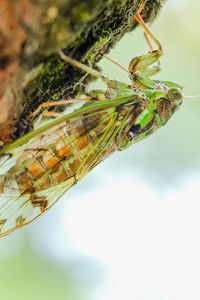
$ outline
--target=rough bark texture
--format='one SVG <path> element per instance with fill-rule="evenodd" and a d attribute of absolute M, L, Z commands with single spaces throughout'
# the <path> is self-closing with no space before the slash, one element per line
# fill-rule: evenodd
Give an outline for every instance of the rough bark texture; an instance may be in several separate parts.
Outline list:
<path fill-rule="evenodd" d="M 0 83 L 0 146 L 4 146 L 30 130 L 34 121 L 29 115 L 43 102 L 55 100 L 72 96 L 79 90 L 84 88 L 83 84 L 87 75 L 68 65 L 58 57 L 57 50 L 63 48 L 66 53 L 77 60 L 94 67 L 101 57 L 100 53 L 107 53 L 125 33 L 134 29 L 136 25 L 133 17 L 142 1 L 142 0 L 48 0 L 39 1 L 35 0 L 0 0 Z M 148 0 L 142 13 L 143 19 L 152 22 L 165 0 Z"/>

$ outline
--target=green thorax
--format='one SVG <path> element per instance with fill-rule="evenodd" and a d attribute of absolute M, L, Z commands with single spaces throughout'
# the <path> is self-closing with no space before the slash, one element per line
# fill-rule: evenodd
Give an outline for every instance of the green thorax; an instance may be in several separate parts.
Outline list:
<path fill-rule="evenodd" d="M 135 102 L 128 109 L 126 104 L 121 105 L 120 108 L 121 119 L 126 118 L 123 129 L 118 137 L 118 147 L 120 150 L 125 148 L 132 144 L 137 142 L 148 136 L 159 128 L 167 123 L 174 113 L 180 107 L 182 100 L 181 86 L 173 82 L 161 81 L 154 81 L 148 78 L 143 77 L 141 86 L 137 84 L 129 85 L 113 80 L 107 83 L 108 87 L 107 93 L 112 97 L 112 92 L 114 97 L 125 96 L 130 96 L 130 98 L 135 98 Z"/>

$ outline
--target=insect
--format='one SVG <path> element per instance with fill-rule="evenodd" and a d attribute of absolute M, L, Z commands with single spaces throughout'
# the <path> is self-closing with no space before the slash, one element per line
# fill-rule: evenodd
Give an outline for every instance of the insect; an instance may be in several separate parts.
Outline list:
<path fill-rule="evenodd" d="M 157 72 L 160 66 L 150 67 L 162 56 L 162 48 L 160 44 L 140 17 L 140 13 L 144 5 L 144 1 L 135 17 L 142 26 L 147 34 L 158 46 L 157 50 L 152 50 L 147 54 L 133 58 L 129 65 L 130 84 L 123 83 L 115 80 L 111 80 L 98 72 L 70 58 L 60 51 L 61 58 L 74 66 L 103 80 L 107 87 L 105 91 L 93 90 L 74 102 L 83 102 L 82 106 L 70 113 L 56 119 L 34 130 L 20 138 L 0 151 L 0 236 L 3 236 L 22 226 L 31 222 L 54 204 L 59 197 L 97 165 L 113 152 L 118 150 L 122 150 L 135 143 L 147 137 L 167 122 L 182 103 L 182 87 L 174 82 L 153 80 L 148 77 Z M 43 103 L 37 112 L 43 107 L 50 105 Z"/>

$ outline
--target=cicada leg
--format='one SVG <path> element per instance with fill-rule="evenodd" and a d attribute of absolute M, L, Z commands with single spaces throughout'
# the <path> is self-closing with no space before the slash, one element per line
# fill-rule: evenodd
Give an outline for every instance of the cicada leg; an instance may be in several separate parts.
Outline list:
<path fill-rule="evenodd" d="M 69 104 L 85 102 L 89 102 L 91 99 L 91 97 L 84 96 L 86 97 L 82 97 L 79 99 L 66 99 L 50 102 L 45 102 L 41 103 L 38 107 L 34 112 L 30 114 L 30 117 L 34 117 L 40 114 L 43 109 L 48 108 L 59 106 L 67 106 Z M 46 110 L 45 111 L 46 113 Z M 53 114 L 52 115 L 53 117 Z"/>
<path fill-rule="evenodd" d="M 146 1 L 143 1 L 140 6 L 137 13 L 136 13 L 134 17 L 144 30 L 146 39 L 149 46 L 151 50 L 150 52 L 144 55 L 136 57 L 132 59 L 129 65 L 129 70 L 130 76 L 133 81 L 138 79 L 137 78 L 138 73 L 141 75 L 148 76 L 154 75 L 156 73 L 161 70 L 160 69 L 159 64 L 157 66 L 149 67 L 151 65 L 156 62 L 158 62 L 159 59 L 163 54 L 162 46 L 158 40 L 151 31 L 140 15 L 140 14 L 143 9 L 145 5 Z M 151 38 L 155 43 L 158 47 L 159 48 L 155 50 L 154 51 L 149 38 Z M 141 76 L 140 77 L 140 82 L 141 80 Z"/>
<path fill-rule="evenodd" d="M 91 101 L 91 97 L 90 97 L 84 96 L 86 97 L 81 97 L 78 99 L 65 99 L 57 101 L 49 102 L 45 102 L 41 103 L 38 107 L 34 112 L 30 114 L 31 115 L 29 116 L 34 118 L 38 116 L 38 118 L 35 122 L 34 124 L 34 128 L 36 128 L 41 125 L 40 124 L 43 118 L 44 117 L 49 118 L 47 117 L 57 118 L 62 116 L 63 114 L 59 112 L 51 111 L 48 110 L 48 108 L 60 106 L 66 106 L 70 104 L 77 103 L 82 103 Z"/>
<path fill-rule="evenodd" d="M 112 80 L 111 80 L 107 77 L 94 69 L 86 65 L 71 58 L 65 54 L 64 53 L 62 50 L 59 50 L 58 52 L 61 58 L 68 63 L 76 67 L 81 70 L 85 71 L 85 72 L 94 76 L 101 79 L 107 86 L 111 85 Z"/>
<path fill-rule="evenodd" d="M 34 129 L 38 129 L 36 128 L 40 127 L 41 123 L 44 117 L 45 118 L 57 118 L 62 116 L 62 113 L 51 111 L 45 110 L 43 111 L 39 114 L 38 112 L 38 117 L 34 123 Z M 32 114 L 33 115 L 35 112 Z"/>
<path fill-rule="evenodd" d="M 127 69 L 119 63 L 114 60 L 108 56 L 104 54 L 103 55 L 100 51 L 99 54 L 101 55 L 108 60 L 123 70 L 127 73 L 129 73 Z"/>
<path fill-rule="evenodd" d="M 64 53 L 62 50 L 59 50 L 58 52 L 61 58 L 65 61 L 71 65 L 72 65 L 76 67 L 81 70 L 85 71 L 85 72 L 94 76 L 98 78 L 101 78 L 105 83 L 109 82 L 109 79 L 104 75 L 92 68 L 86 65 L 71 58 L 65 54 Z"/>
<path fill-rule="evenodd" d="M 146 32 L 147 38 L 148 40 L 148 36 L 153 40 L 158 47 L 158 50 L 161 54 L 162 56 L 163 52 L 162 47 L 160 42 L 159 41 L 151 31 L 149 27 L 147 25 L 143 20 L 140 14 L 144 8 L 146 3 L 146 0 L 143 0 L 137 12 L 134 16 L 134 17 L 144 30 L 145 34 Z M 150 41 L 149 42 L 151 45 Z"/>

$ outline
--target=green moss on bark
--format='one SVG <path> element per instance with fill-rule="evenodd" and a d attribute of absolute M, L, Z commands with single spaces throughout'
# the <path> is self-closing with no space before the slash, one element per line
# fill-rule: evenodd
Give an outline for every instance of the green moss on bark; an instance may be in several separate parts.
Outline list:
<path fill-rule="evenodd" d="M 45 0 L 41 8 L 40 17 L 40 22 L 36 25 L 25 46 L 23 56 L 23 62 L 20 77 L 21 86 L 17 88 L 17 97 L 21 97 L 22 108 L 18 115 L 15 124 L 16 130 L 13 139 L 18 137 L 31 129 L 33 120 L 29 117 L 30 113 L 36 109 L 40 103 L 75 95 L 84 81 L 86 74 L 68 65 L 60 59 L 57 53 L 58 49 L 63 48 L 68 55 L 95 68 L 97 63 L 102 56 L 98 52 L 107 53 L 125 33 L 134 29 L 136 25 L 133 17 L 142 1 L 138 0 L 65 0 L 53 1 Z M 164 0 L 148 0 L 142 13 L 144 19 L 152 21 L 156 16 Z"/>

